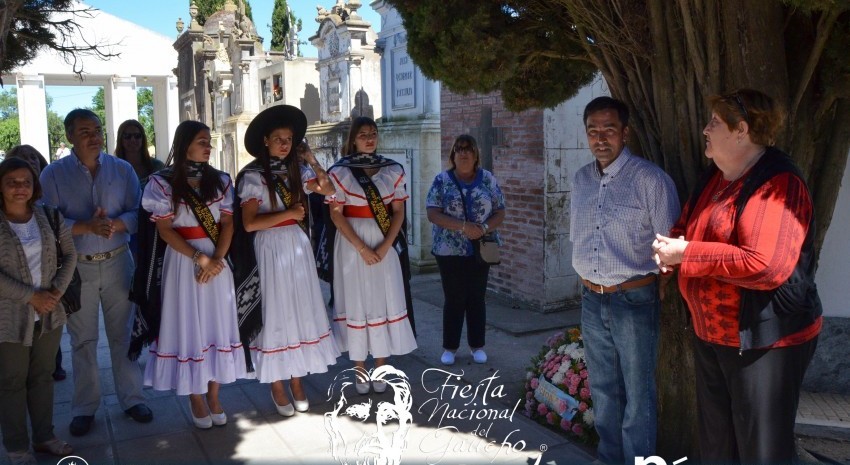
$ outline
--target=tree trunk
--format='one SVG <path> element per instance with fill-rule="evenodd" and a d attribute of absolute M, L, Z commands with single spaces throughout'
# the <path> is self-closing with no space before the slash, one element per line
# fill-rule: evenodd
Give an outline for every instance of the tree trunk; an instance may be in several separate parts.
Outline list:
<path fill-rule="evenodd" d="M 8 35 L 13 21 L 17 12 L 23 4 L 23 0 L 4 0 L 4 5 L 0 11 L 0 69 L 2 65 L 5 61 L 6 55 L 7 34 Z"/>

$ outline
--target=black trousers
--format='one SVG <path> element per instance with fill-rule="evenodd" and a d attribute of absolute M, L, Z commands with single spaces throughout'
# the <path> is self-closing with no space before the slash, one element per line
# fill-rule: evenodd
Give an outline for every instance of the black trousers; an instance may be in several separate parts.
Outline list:
<path fill-rule="evenodd" d="M 696 374 L 700 451 L 703 463 L 714 464 L 740 463 L 745 464 L 789 464 L 797 459 L 794 428 L 801 387 L 805 373 L 817 345 L 817 337 L 801 345 L 772 349 L 752 349 L 739 354 L 738 348 L 711 344 L 694 337 L 694 351 Z"/>
<path fill-rule="evenodd" d="M 480 348 L 485 346 L 485 334 L 486 316 L 485 297 L 490 265 L 478 263 L 474 256 L 435 256 L 440 272 L 445 301 L 443 311 L 443 348 L 454 351 L 459 348 L 463 325 L 465 318 L 467 323 L 467 338 L 470 348 Z"/>

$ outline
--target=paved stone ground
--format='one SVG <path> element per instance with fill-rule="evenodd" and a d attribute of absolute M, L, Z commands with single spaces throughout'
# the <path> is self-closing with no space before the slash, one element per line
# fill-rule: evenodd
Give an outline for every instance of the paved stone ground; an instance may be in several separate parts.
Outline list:
<path fill-rule="evenodd" d="M 512 408 L 520 397 L 529 359 L 538 352 L 547 336 L 579 322 L 579 310 L 540 315 L 496 299 L 488 299 L 487 351 L 490 359 L 485 365 L 473 364 L 468 352 L 459 351 L 456 365 L 447 369 L 440 365 L 442 326 L 442 291 L 437 274 L 415 276 L 414 299 L 419 348 L 411 354 L 391 359 L 391 363 L 409 376 L 412 389 L 413 417 L 401 463 L 409 464 L 504 463 L 533 465 L 590 463 L 594 452 L 525 418 L 518 409 L 512 420 L 465 421 L 449 418 L 438 421 L 443 408 L 468 411 L 483 407 L 481 393 L 489 381 L 491 395 L 500 386 L 505 396 L 501 398 L 488 397 L 488 407 L 501 412 Z M 352 365 L 343 356 L 328 374 L 312 375 L 305 380 L 312 410 L 288 419 L 277 415 L 267 387 L 249 379 L 222 387 L 222 400 L 230 420 L 227 426 L 206 431 L 193 428 L 187 398 L 148 389 L 144 391 L 156 418 L 152 424 L 135 424 L 117 405 L 105 339 L 102 334 L 98 351 L 105 406 L 98 411 L 94 428 L 86 437 L 74 438 L 68 432 L 72 386 L 70 369 L 68 380 L 56 384 L 55 422 L 57 435 L 75 446 L 76 454 L 91 464 L 179 464 L 183 463 L 236 464 L 286 462 L 311 464 L 335 463 L 330 451 L 324 413 L 333 409 L 326 392 L 336 374 Z M 837 463 L 850 463 L 849 398 L 840 396 L 805 393 L 801 401 L 798 429 L 801 447 L 816 454 L 808 460 L 826 457 Z M 374 418 L 365 422 L 343 421 L 346 437 L 355 437 L 375 431 Z M 463 399 L 459 393 L 452 396 L 453 388 L 467 385 L 479 389 L 478 397 Z M 353 401 L 392 402 L 392 395 L 351 396 Z M 71 368 L 67 333 L 62 339 L 66 369 Z M 40 464 L 55 464 L 58 459 L 39 454 Z M 0 450 L 0 464 L 7 464 L 4 450 Z M 441 399 L 440 382 L 448 384 Z M 450 373 L 462 379 L 448 378 Z M 436 406 L 443 406 L 432 416 Z M 501 444 L 512 443 L 516 449 Z"/>

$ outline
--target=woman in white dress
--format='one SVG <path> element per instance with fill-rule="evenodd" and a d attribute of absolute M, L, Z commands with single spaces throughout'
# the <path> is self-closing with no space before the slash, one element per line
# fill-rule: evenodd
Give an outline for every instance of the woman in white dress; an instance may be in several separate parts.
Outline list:
<path fill-rule="evenodd" d="M 376 154 L 378 133 L 376 123 L 368 117 L 354 118 L 344 150 L 345 157 L 328 170 L 336 191 L 336 195 L 325 198 L 330 205 L 331 218 L 337 231 L 334 243 L 333 258 L 334 320 L 340 345 L 349 352 L 349 357 L 365 374 L 365 362 L 369 354 L 373 357 L 376 367 L 384 365 L 388 356 L 408 354 L 417 347 L 408 313 L 404 279 L 398 253 L 394 244 L 400 236 L 405 214 L 405 174 L 400 164 Z M 363 395 L 369 391 L 368 376 L 357 381 L 355 388 Z M 372 387 L 376 392 L 384 392 L 387 383 L 373 380 Z"/>
<path fill-rule="evenodd" d="M 232 274 L 224 259 L 233 235 L 232 211 L 233 193 L 230 176 L 208 165 L 211 149 L 209 127 L 197 121 L 185 121 L 177 127 L 170 156 L 174 163 L 150 177 L 142 198 L 142 207 L 150 212 L 158 233 L 167 245 L 162 266 L 162 300 L 160 329 L 145 369 L 145 384 L 159 390 L 176 390 L 178 395 L 189 395 L 193 420 L 196 427 L 203 429 L 226 424 L 227 417 L 219 401 L 219 386 L 246 377 L 246 366 L 238 331 L 235 298 Z"/>
<path fill-rule="evenodd" d="M 308 410 L 309 403 L 300 378 L 312 373 L 325 373 L 340 355 L 334 340 L 318 278 L 310 240 L 305 231 L 305 207 L 308 191 L 331 196 L 335 189 L 304 140 L 307 122 L 304 112 L 294 106 L 280 105 L 263 110 L 250 124 L 245 135 L 245 147 L 256 159 L 245 167 L 237 177 L 237 189 L 241 212 L 241 222 L 246 232 L 253 233 L 253 245 L 260 282 L 260 297 L 262 305 L 262 327 L 250 343 L 251 357 L 259 382 L 271 384 L 271 395 L 279 413 L 285 417 Z M 292 403 L 284 389 L 283 380 L 290 380 Z"/>

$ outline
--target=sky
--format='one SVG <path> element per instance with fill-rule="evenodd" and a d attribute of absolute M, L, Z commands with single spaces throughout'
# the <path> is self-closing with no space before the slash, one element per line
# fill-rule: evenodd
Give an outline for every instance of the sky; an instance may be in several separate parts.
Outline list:
<path fill-rule="evenodd" d="M 176 21 L 181 17 L 187 28 L 190 21 L 188 0 L 145 0 L 141 2 L 130 0 L 88 0 L 84 2 L 97 9 L 132 22 L 173 39 L 177 39 Z M 47 86 L 47 94 L 53 98 L 53 110 L 63 117 L 70 110 L 79 107 L 89 106 L 97 88 L 88 86 Z M 315 19 L 317 13 L 316 4 L 329 9 L 335 4 L 335 0 L 288 0 L 287 2 L 297 18 L 302 19 L 302 29 L 299 33 L 299 40 L 306 41 L 317 32 L 318 24 Z M 250 0 L 254 20 L 258 33 L 264 40 L 263 44 L 266 51 L 270 47 L 271 35 L 268 25 L 271 21 L 271 16 L 275 0 Z M 369 6 L 370 0 L 364 0 L 358 14 L 371 24 L 376 33 L 380 30 L 380 16 Z M 301 45 L 302 55 L 306 57 L 317 57 L 317 51 L 310 43 Z"/>

